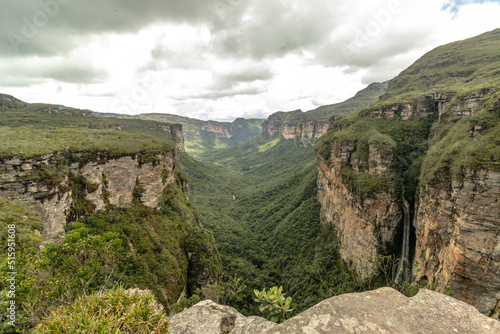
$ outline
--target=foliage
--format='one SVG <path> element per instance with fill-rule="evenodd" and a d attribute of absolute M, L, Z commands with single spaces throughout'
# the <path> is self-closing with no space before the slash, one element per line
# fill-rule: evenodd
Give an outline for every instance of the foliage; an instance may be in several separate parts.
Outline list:
<path fill-rule="evenodd" d="M 221 277 L 217 284 L 209 284 L 200 289 L 197 289 L 189 298 L 183 297 L 175 304 L 171 307 L 174 313 L 178 313 L 194 305 L 200 301 L 208 299 L 223 305 L 228 305 L 232 299 L 246 289 L 246 285 L 241 278 L 236 275 L 227 278 Z"/>
<path fill-rule="evenodd" d="M 462 181 L 468 170 L 476 171 L 482 169 L 500 171 L 500 166 L 498 162 L 500 158 L 500 92 L 494 100 L 498 106 L 494 102 L 486 103 L 473 116 L 461 119 L 445 119 L 436 123 L 433 128 L 434 136 L 432 140 L 430 149 L 423 162 L 422 179 L 426 183 L 431 182 L 443 174 L 451 174 L 452 180 Z M 477 128 L 480 133 L 479 135 L 473 135 Z"/>
<path fill-rule="evenodd" d="M 127 333 L 155 334 L 166 333 L 168 328 L 168 319 L 150 292 L 143 293 L 127 290 L 121 287 L 110 290 L 105 290 L 101 293 L 96 293 L 79 297 L 69 306 L 55 310 L 31 332 L 35 334 L 50 333 L 116 333 L 120 332 Z"/>
<path fill-rule="evenodd" d="M 206 227 L 212 231 L 220 251 L 225 272 L 230 277 L 237 275 L 248 286 L 228 303 L 246 315 L 260 313 L 253 301 L 253 290 L 267 286 L 282 285 L 293 299 L 295 311 L 302 311 L 328 297 L 342 293 L 360 291 L 373 287 L 375 283 L 363 281 L 345 267 L 340 258 L 336 234 L 330 227 L 320 223 L 320 205 L 316 198 L 317 177 L 315 156 L 311 148 L 281 138 L 259 136 L 244 144 L 227 150 L 215 151 L 198 156 L 205 162 L 197 161 L 187 155 L 182 155 L 180 166 L 190 181 L 190 199 L 200 210 L 200 217 Z M 259 151 L 258 147 L 267 147 Z"/>
<path fill-rule="evenodd" d="M 275 286 L 266 291 L 265 287 L 262 291 L 254 290 L 255 297 L 254 301 L 259 302 L 260 304 L 259 309 L 261 313 L 267 316 L 267 319 L 273 322 L 280 323 L 284 321 L 288 318 L 289 313 L 290 313 L 294 310 L 290 308 L 290 306 L 292 299 L 290 296 L 285 299 L 285 295 L 286 294 L 282 293 L 283 288 L 282 286 L 278 287 Z"/>
<path fill-rule="evenodd" d="M 65 109 L 61 110 L 56 106 L 36 104 L 29 105 L 19 105 L 15 108 L 0 108 L 1 113 L 0 126 L 0 141 L 2 145 L 0 152 L 2 158 L 13 156 L 31 157 L 51 152 L 65 150 L 80 151 L 106 152 L 113 157 L 125 154 L 138 153 L 143 157 L 152 156 L 157 153 L 170 151 L 174 148 L 172 135 L 168 132 L 162 130 L 162 124 L 156 122 L 143 120 L 111 119 L 93 117 L 91 112 Z"/>
<path fill-rule="evenodd" d="M 211 234 L 207 232 L 199 225 L 196 212 L 191 208 L 186 198 L 176 185 L 171 185 L 164 195 L 165 202 L 160 210 L 154 210 L 137 203 L 126 209 L 121 209 L 111 206 L 106 210 L 87 215 L 71 225 L 65 238 L 56 243 L 50 243 L 39 249 L 40 237 L 36 229 L 41 229 L 41 223 L 21 204 L 2 200 L 0 207 L 1 225 L 16 221 L 18 239 L 20 244 L 16 258 L 17 272 L 16 304 L 23 306 L 18 313 L 17 328 L 24 332 L 40 321 L 53 308 L 71 303 L 80 295 L 108 288 L 119 282 L 125 287 L 137 287 L 150 289 L 165 306 L 174 302 L 184 288 L 188 276 L 204 273 L 215 278 L 220 277 L 220 259 Z M 3 256 L 0 268 L 1 281 L 0 290 L 5 293 L 6 262 Z M 194 253 L 190 262 L 187 255 L 188 251 Z M 192 286 L 193 291 L 199 286 L 193 281 Z M 172 300 L 167 300 L 164 296 L 173 296 Z"/>

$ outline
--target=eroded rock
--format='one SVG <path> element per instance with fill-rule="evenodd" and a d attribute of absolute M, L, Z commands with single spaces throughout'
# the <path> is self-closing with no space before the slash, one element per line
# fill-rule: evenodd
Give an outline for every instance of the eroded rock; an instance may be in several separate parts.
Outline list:
<path fill-rule="evenodd" d="M 170 321 L 169 334 L 192 333 L 200 333 L 211 334 L 228 333 L 228 327 L 223 326 L 229 320 L 234 322 L 234 327 L 229 333 L 234 334 L 250 333 L 277 334 L 369 333 L 392 334 L 408 333 L 445 334 L 457 333 L 462 334 L 487 334 L 500 333 L 500 322 L 482 315 L 474 307 L 448 296 L 435 292 L 423 289 L 414 297 L 409 298 L 390 288 L 382 288 L 377 290 L 361 293 L 347 294 L 330 298 L 316 305 L 296 316 L 278 325 L 257 317 L 244 317 L 233 308 L 216 304 L 211 301 L 203 301 L 185 311 L 174 316 Z"/>

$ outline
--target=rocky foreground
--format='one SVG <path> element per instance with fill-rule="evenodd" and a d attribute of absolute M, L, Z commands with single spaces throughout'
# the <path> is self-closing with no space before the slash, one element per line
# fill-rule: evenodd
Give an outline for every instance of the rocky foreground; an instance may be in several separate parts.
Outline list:
<path fill-rule="evenodd" d="M 220 333 L 243 334 L 285 334 L 300 333 L 309 334 L 332 333 L 379 333 L 383 334 L 394 333 L 441 333 L 445 334 L 458 333 L 467 334 L 500 333 L 500 322 L 479 313 L 474 307 L 448 296 L 428 290 L 422 289 L 416 296 L 409 298 L 390 288 L 382 288 L 374 291 L 336 296 L 324 301 L 279 325 L 258 317 L 245 317 L 233 308 L 219 305 L 209 300 L 203 301 L 171 318 L 168 333 L 173 334 L 216 334 Z"/>

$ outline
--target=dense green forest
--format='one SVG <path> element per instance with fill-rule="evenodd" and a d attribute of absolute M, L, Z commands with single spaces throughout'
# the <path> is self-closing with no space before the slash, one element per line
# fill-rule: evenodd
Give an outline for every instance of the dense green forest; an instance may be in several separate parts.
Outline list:
<path fill-rule="evenodd" d="M 373 280 L 361 281 L 344 267 L 338 253 L 335 234 L 330 227 L 320 223 L 320 206 L 316 198 L 317 183 L 316 159 L 312 147 L 278 137 L 269 137 L 261 135 L 246 143 L 230 149 L 209 152 L 200 156 L 198 161 L 186 154 L 181 158 L 181 170 L 190 181 L 190 200 L 199 210 L 201 219 L 205 227 L 212 231 L 220 252 L 226 277 L 236 275 L 246 284 L 246 289 L 231 302 L 239 311 L 248 314 L 259 314 L 252 299 L 253 289 L 282 285 L 286 293 L 293 298 L 293 309 L 299 312 L 332 295 L 365 289 L 375 284 Z"/>

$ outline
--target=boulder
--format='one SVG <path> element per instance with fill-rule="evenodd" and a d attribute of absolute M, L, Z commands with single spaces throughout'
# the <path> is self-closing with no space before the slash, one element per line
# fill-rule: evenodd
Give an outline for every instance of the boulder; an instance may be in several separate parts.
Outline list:
<path fill-rule="evenodd" d="M 294 317 L 278 325 L 258 317 L 245 317 L 231 307 L 219 305 L 211 301 L 203 301 L 173 317 L 170 321 L 169 334 L 191 333 L 216 334 L 222 333 L 241 334 L 282 334 L 365 333 L 374 333 L 387 334 L 391 333 L 466 334 L 500 334 L 500 322 L 482 314 L 473 307 L 446 295 L 424 289 L 420 290 L 416 296 L 409 298 L 391 288 L 382 288 L 374 291 L 341 295 L 327 299 Z"/>

